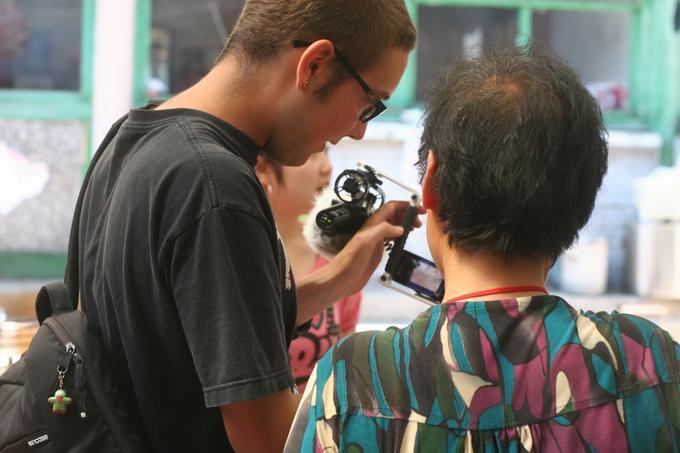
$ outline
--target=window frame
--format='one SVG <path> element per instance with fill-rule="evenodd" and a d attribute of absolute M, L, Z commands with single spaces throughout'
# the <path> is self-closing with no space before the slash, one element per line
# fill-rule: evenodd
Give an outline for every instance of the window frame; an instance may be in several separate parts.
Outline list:
<path fill-rule="evenodd" d="M 532 16 L 534 12 L 557 11 L 590 12 L 628 12 L 631 16 L 631 26 L 629 44 L 629 82 L 630 104 L 628 112 L 606 112 L 605 117 L 609 128 L 641 130 L 648 129 L 661 134 L 664 143 L 661 155 L 661 164 L 671 165 L 673 160 L 673 144 L 680 113 L 680 57 L 675 56 L 680 49 L 680 34 L 673 31 L 672 22 L 675 9 L 675 0 L 640 0 L 614 3 L 595 0 L 404 0 L 413 20 L 418 24 L 418 6 L 448 6 L 509 9 L 517 11 L 517 28 L 518 44 L 525 42 L 532 36 Z M 137 0 L 137 11 L 135 48 L 134 103 L 139 106 L 145 102 L 145 83 L 148 71 L 150 38 L 152 21 L 152 0 Z M 393 121 L 398 119 L 402 110 L 420 107 L 416 101 L 416 86 L 418 49 L 410 53 L 408 64 L 399 86 L 387 103 L 389 110 L 376 121 Z"/>
<path fill-rule="evenodd" d="M 76 121 L 84 125 L 86 141 L 84 149 L 89 150 L 92 142 L 91 133 L 94 47 L 96 0 L 81 0 L 81 20 L 80 65 L 79 71 L 80 79 L 79 91 L 24 89 L 4 88 L 0 89 L 0 120 Z M 32 252 L 0 252 L 0 278 L 51 278 L 63 274 L 67 258 L 64 253 Z M 85 172 L 89 163 L 89 159 L 84 159 L 82 171 Z"/>
<path fill-rule="evenodd" d="M 80 80 L 79 91 L 0 88 L 0 119 L 40 120 L 76 120 L 89 122 L 92 115 L 92 98 L 95 14 L 96 0 L 81 0 L 81 21 L 80 66 L 79 70 Z"/>
<path fill-rule="evenodd" d="M 526 43 L 532 37 L 533 13 L 553 11 L 594 12 L 625 12 L 631 15 L 631 26 L 629 42 L 629 75 L 630 108 L 625 112 L 606 112 L 604 116 L 609 128 L 642 130 L 647 128 L 662 135 L 664 143 L 661 155 L 661 164 L 671 165 L 673 160 L 672 145 L 680 114 L 680 58 L 675 56 L 680 48 L 680 33 L 674 33 L 671 22 L 675 5 L 674 0 L 641 0 L 615 3 L 592 0 L 405 0 L 413 21 L 418 24 L 418 6 L 499 8 L 517 11 L 517 44 Z M 418 53 L 416 48 L 411 54 L 404 76 L 389 103 L 392 113 L 385 119 L 396 119 L 402 109 L 418 107 L 416 100 L 417 68 Z"/>

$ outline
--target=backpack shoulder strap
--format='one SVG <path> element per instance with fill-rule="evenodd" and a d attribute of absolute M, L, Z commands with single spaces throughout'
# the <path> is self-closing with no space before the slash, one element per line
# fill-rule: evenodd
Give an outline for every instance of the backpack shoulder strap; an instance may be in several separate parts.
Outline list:
<path fill-rule="evenodd" d="M 71 303 L 71 298 L 67 287 L 63 281 L 54 281 L 42 286 L 36 298 L 35 306 L 37 318 L 40 324 L 48 317 L 61 312 L 69 312 L 73 310 Z"/>
<path fill-rule="evenodd" d="M 94 168 L 108 146 L 113 139 L 128 116 L 127 114 L 114 123 L 101 143 L 93 157 L 86 174 L 77 200 L 71 228 L 68 249 L 68 255 L 64 279 L 70 299 L 73 310 L 77 309 L 79 298 L 79 255 L 78 251 L 80 218 L 83 202 L 88 184 Z"/>

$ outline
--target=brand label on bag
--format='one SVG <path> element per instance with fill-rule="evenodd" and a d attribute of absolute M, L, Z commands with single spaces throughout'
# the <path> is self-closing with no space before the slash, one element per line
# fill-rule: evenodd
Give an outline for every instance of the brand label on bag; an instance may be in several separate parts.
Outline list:
<path fill-rule="evenodd" d="M 33 447 L 38 445 L 48 440 L 49 440 L 48 434 L 46 433 L 45 433 L 27 441 L 27 443 L 29 447 Z"/>

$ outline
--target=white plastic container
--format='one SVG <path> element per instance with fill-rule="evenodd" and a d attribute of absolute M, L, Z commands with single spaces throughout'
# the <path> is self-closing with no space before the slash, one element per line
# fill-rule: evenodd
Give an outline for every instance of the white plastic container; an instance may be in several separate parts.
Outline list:
<path fill-rule="evenodd" d="M 680 166 L 674 167 L 658 167 L 645 177 L 637 179 L 634 184 L 634 202 L 637 209 L 640 222 L 680 222 L 680 197 L 677 196 L 680 192 Z"/>
<path fill-rule="evenodd" d="M 632 275 L 634 291 L 640 296 L 659 299 L 680 300 L 680 222 L 645 222 L 635 226 L 634 230 Z"/>
<path fill-rule="evenodd" d="M 596 295 L 603 294 L 607 288 L 608 266 L 608 243 L 604 236 L 592 239 L 581 239 L 560 257 L 560 286 L 564 291 L 583 294 Z"/>

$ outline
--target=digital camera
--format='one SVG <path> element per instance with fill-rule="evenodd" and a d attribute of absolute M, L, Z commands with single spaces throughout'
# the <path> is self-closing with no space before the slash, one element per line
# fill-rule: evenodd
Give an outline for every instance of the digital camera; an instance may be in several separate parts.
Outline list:
<path fill-rule="evenodd" d="M 384 178 L 412 193 L 402 224 L 405 233 L 388 246 L 389 254 L 384 273 L 380 278 L 381 284 L 430 305 L 442 302 L 444 290 L 444 278 L 433 262 L 404 249 L 409 234 L 417 217 L 421 201 L 421 197 L 418 191 L 395 179 L 380 172 L 374 168 L 359 162 L 358 169 L 349 169 L 342 172 L 336 179 L 333 190 L 338 199 L 333 199 L 330 206 L 315 213 L 314 224 L 323 237 L 344 237 L 343 245 L 357 232 L 369 217 L 382 206 L 386 196 L 381 188 Z"/>

